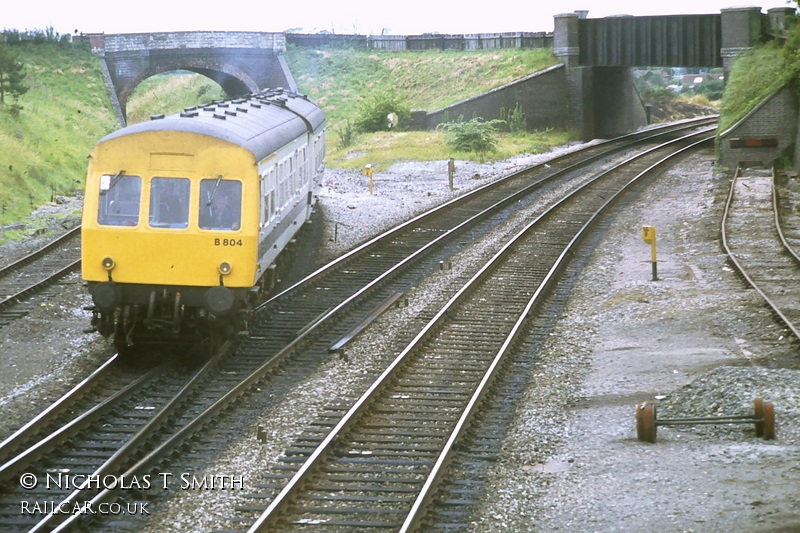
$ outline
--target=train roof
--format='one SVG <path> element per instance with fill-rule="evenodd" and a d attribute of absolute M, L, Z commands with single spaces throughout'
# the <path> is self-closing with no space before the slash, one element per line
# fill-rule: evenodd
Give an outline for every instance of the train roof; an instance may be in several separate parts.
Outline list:
<path fill-rule="evenodd" d="M 184 112 L 168 116 L 154 115 L 150 121 L 136 124 L 123 128 L 101 139 L 100 143 L 126 136 L 144 132 L 165 131 L 175 131 L 193 133 L 214 137 L 242 147 L 252 152 L 258 161 L 305 132 L 316 131 L 325 121 L 324 114 L 314 101 L 303 95 L 281 89 L 273 89 L 230 100 L 217 101 L 207 105 L 186 108 Z"/>

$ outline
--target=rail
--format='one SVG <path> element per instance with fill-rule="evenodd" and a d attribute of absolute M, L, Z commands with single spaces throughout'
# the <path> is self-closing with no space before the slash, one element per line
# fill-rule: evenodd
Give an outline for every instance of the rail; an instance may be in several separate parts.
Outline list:
<path fill-rule="evenodd" d="M 604 172 L 559 202 L 526 226 L 509 241 L 466 283 L 459 289 L 357 400 L 335 425 L 247 532 L 254 533 L 265 531 L 276 524 L 311 475 L 331 453 L 334 442 L 343 445 L 341 439 L 355 425 L 390 384 L 398 379 L 398 372 L 411 364 L 410 360 L 424 342 L 430 339 L 456 311 L 456 307 L 469 300 L 473 291 L 491 277 L 493 272 L 531 232 L 581 192 L 606 177 L 610 172 Z M 572 236 L 533 293 L 500 347 L 463 410 L 448 439 L 404 521 L 401 532 L 415 529 L 426 510 L 426 505 L 442 477 L 456 444 L 468 426 L 504 359 L 510 351 L 534 307 L 544 295 L 581 237 L 596 221 L 598 216 L 617 199 L 622 190 L 629 188 L 641 178 L 679 154 L 714 138 L 706 134 L 705 138 L 679 150 L 654 164 L 625 184 L 622 189 L 609 198 L 584 222 L 579 231 Z M 664 144 L 670 144 L 687 140 L 682 138 Z M 661 146 L 644 152 L 649 154 Z"/>
<path fill-rule="evenodd" d="M 0 269 L 0 312 L 20 301 L 24 297 L 32 295 L 51 283 L 76 270 L 81 264 L 80 257 L 75 258 L 75 253 L 68 247 L 80 237 L 80 225 L 45 245 L 14 262 Z M 28 269 L 35 272 L 32 276 L 23 280 L 13 278 L 13 274 L 23 269 Z M 7 318 L 13 315 L 5 312 Z M 22 314 L 12 316 L 21 316 L 26 313 Z"/>
<path fill-rule="evenodd" d="M 736 168 L 722 217 L 721 228 L 722 245 L 732 264 L 738 273 L 762 298 L 767 304 L 775 315 L 782 321 L 791 332 L 794 337 L 800 340 L 800 329 L 771 296 L 763 284 L 754 279 L 732 249 L 729 240 L 729 233 L 727 229 L 737 181 L 741 176 L 742 166 Z M 788 250 L 796 265 L 795 269 L 800 269 L 800 259 L 787 242 L 780 228 L 780 220 L 778 214 L 777 197 L 775 191 L 775 173 L 774 166 L 771 170 L 772 178 L 772 205 L 774 212 L 773 220 L 782 245 Z"/>

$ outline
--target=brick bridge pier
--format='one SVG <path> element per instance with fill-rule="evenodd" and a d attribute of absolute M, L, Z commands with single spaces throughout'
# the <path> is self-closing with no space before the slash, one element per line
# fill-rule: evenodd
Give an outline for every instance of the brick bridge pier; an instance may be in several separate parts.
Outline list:
<path fill-rule="evenodd" d="M 795 8 L 773 8 L 764 16 L 759 7 L 722 9 L 721 14 L 638 17 L 627 16 L 585 19 L 576 14 L 564 14 L 555 16 L 554 51 L 565 66 L 568 128 L 578 132 L 586 140 L 631 131 L 645 124 L 647 119 L 633 84 L 632 68 L 649 66 L 703 68 L 723 67 L 726 75 L 737 56 L 762 40 L 780 38 L 784 32 L 787 18 L 794 13 Z"/>

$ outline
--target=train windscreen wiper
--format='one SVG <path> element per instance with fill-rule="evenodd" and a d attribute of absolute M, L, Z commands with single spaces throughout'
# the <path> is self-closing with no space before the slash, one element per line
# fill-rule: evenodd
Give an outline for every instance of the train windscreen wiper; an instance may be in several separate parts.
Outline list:
<path fill-rule="evenodd" d="M 100 193 L 102 195 L 106 194 L 112 189 L 113 189 L 123 176 L 126 170 L 120 170 L 117 174 L 112 177 L 111 178 L 107 187 L 103 187 L 102 178 L 106 176 L 101 176 Z"/>
<path fill-rule="evenodd" d="M 206 206 L 211 206 L 214 196 L 221 181 L 223 175 L 219 175 L 211 192 L 210 192 Z"/>

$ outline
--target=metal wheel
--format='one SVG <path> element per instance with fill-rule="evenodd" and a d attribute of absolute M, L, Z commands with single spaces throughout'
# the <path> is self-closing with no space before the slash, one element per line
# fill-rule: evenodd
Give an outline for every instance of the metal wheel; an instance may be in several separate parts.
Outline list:
<path fill-rule="evenodd" d="M 763 404 L 763 416 L 764 420 L 763 425 L 763 440 L 771 440 L 775 439 L 774 414 L 774 408 L 773 403 L 767 402 Z"/>
<path fill-rule="evenodd" d="M 637 439 L 641 441 L 645 441 L 644 434 L 644 430 L 643 411 L 645 404 L 637 404 L 636 409 L 636 423 Z"/>
<path fill-rule="evenodd" d="M 653 405 L 645 405 L 642 411 L 642 426 L 643 440 L 647 442 L 654 443 L 656 442 L 657 429 L 656 422 L 656 407 Z"/>
<path fill-rule="evenodd" d="M 763 416 L 764 408 L 763 410 L 764 403 L 762 398 L 756 398 L 754 401 L 754 418 L 756 419 L 755 426 L 756 437 L 763 437 L 764 427 Z"/>

